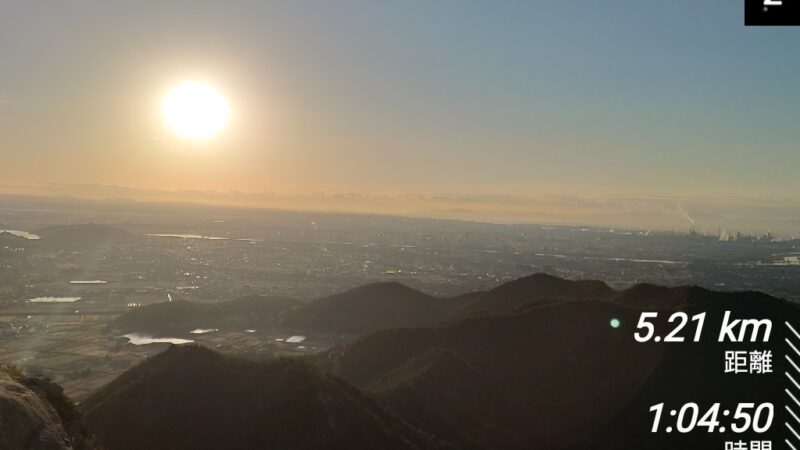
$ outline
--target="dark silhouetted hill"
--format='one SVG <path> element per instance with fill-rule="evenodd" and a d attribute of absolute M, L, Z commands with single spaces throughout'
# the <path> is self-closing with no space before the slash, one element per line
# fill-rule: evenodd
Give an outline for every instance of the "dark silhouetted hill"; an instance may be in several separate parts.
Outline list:
<path fill-rule="evenodd" d="M 542 273 L 538 273 L 505 283 L 478 296 L 472 301 L 457 309 L 454 316 L 462 316 L 478 312 L 483 312 L 491 314 L 499 314 L 508 313 L 525 304 L 538 299 L 549 298 L 556 298 L 572 300 L 585 300 L 589 299 L 598 300 L 607 299 L 615 295 L 615 291 L 601 281 L 587 280 L 571 281 Z"/>
<path fill-rule="evenodd" d="M 563 300 L 564 296 L 550 290 L 553 299 L 542 299 L 519 306 L 510 314 L 476 316 L 432 328 L 383 330 L 366 336 L 348 346 L 331 351 L 333 370 L 351 383 L 376 395 L 414 425 L 465 447 L 493 449 L 675 449 L 721 448 L 730 436 L 701 430 L 693 433 L 653 434 L 651 406 L 665 401 L 670 409 L 696 401 L 705 407 L 717 402 L 734 411 L 738 402 L 784 404 L 783 341 L 787 334 L 783 321 L 800 321 L 797 306 L 757 292 L 716 292 L 696 287 L 666 288 L 644 284 L 616 294 L 596 285 L 601 298 L 590 300 Z M 674 327 L 665 321 L 675 311 L 708 314 L 701 343 L 637 343 L 633 336 L 641 311 L 659 311 L 656 328 L 663 336 Z M 771 319 L 774 325 L 771 343 L 747 345 L 717 342 L 723 315 L 728 310 L 740 319 Z M 726 350 L 773 350 L 774 373 L 756 376 L 724 374 Z M 775 427 L 765 435 L 736 436 L 745 439 L 783 440 L 781 427 Z M 695 328 L 689 325 L 682 334 L 691 342 Z M 612 317 L 622 321 L 619 330 L 609 326 Z M 776 423 L 782 423 L 783 409 L 776 407 Z"/>
<path fill-rule="evenodd" d="M 134 308 L 116 318 L 111 327 L 124 332 L 138 331 L 158 333 L 187 332 L 196 328 L 242 329 L 272 327 L 276 322 L 280 313 L 299 304 L 297 300 L 284 297 L 249 296 L 215 304 L 184 301 L 176 301 L 152 304 Z"/>
<path fill-rule="evenodd" d="M 787 398 L 783 390 L 788 387 L 784 372 L 791 369 L 783 358 L 787 350 L 784 339 L 800 343 L 783 323 L 800 324 L 800 316 L 797 305 L 757 292 L 717 292 L 694 286 L 670 288 L 651 285 L 638 285 L 621 293 L 617 301 L 652 311 L 656 305 L 662 305 L 669 311 L 684 311 L 691 314 L 707 313 L 703 336 L 700 343 L 665 344 L 666 350 L 655 370 L 631 400 L 604 424 L 572 446 L 569 450 L 628 449 L 641 448 L 641 442 L 647 442 L 648 449 L 663 450 L 679 448 L 695 449 L 723 448 L 725 440 L 770 440 L 783 443 L 785 429 L 779 425 L 791 419 L 782 406 Z M 703 428 L 688 434 L 663 432 L 663 428 L 676 425 L 667 421 L 658 435 L 650 433 L 653 417 L 648 408 L 665 401 L 667 410 L 680 408 L 684 403 L 699 403 L 702 412 L 715 403 L 719 403 L 733 414 L 738 404 L 748 402 L 759 404 L 769 401 L 775 405 L 774 424 L 766 434 L 753 433 L 736 435 L 709 432 Z M 771 319 L 773 327 L 769 343 L 717 343 L 725 311 L 731 311 L 732 319 Z M 724 373 L 726 351 L 748 351 L 767 350 L 772 352 L 772 373 L 755 375 Z M 690 341 L 694 329 L 688 326 L 693 331 L 684 333 Z M 721 417 L 724 427 L 726 421 Z"/>
<path fill-rule="evenodd" d="M 282 326 L 303 330 L 334 332 L 348 334 L 360 334 L 371 331 L 389 328 L 430 325 L 445 319 L 450 311 L 466 297 L 444 298 L 434 297 L 396 282 L 384 282 L 366 285 L 337 294 L 319 299 L 288 312 L 281 322 Z"/>
<path fill-rule="evenodd" d="M 757 292 L 717 292 L 694 286 L 666 287 L 644 284 L 617 292 L 598 282 L 574 282 L 536 274 L 486 292 L 447 299 L 433 297 L 394 282 L 369 285 L 284 311 L 295 327 L 355 333 L 382 327 L 386 328 L 307 359 L 279 359 L 261 363 L 225 356 L 195 345 L 174 346 L 131 369 L 93 395 L 82 406 L 88 424 L 108 449 L 434 449 L 448 447 L 469 450 L 616 450 L 721 449 L 730 440 L 783 442 L 785 430 L 780 424 L 791 419 L 784 410 L 786 381 L 785 338 L 800 343 L 783 322 L 800 324 L 798 306 Z M 774 426 L 764 434 L 709 433 L 702 427 L 691 433 L 651 433 L 652 405 L 664 402 L 667 411 L 695 402 L 704 410 L 717 402 L 732 412 L 742 402 L 775 404 Z M 691 320 L 680 334 L 688 340 L 682 343 L 637 343 L 633 334 L 643 311 L 657 312 L 656 334 L 663 338 L 675 325 L 666 322 L 672 313 L 706 314 L 701 342 L 692 342 L 696 323 Z M 199 322 L 221 312 L 210 305 L 175 302 L 155 306 L 124 318 L 146 324 L 163 315 L 165 324 L 181 323 L 182 328 L 209 326 Z M 769 343 L 717 343 L 725 311 L 731 311 L 734 319 L 770 319 L 774 325 Z M 773 373 L 761 375 L 725 374 L 725 351 L 771 350 Z M 222 310 L 230 311 L 233 324 L 264 307 L 264 316 L 274 320 L 293 300 L 272 308 L 263 298 L 251 297 L 228 303 Z M 454 306 L 483 301 L 494 313 L 481 307 L 459 320 L 452 313 Z M 675 424 L 665 413 L 662 429 Z M 619 328 L 610 327 L 611 318 L 619 320 Z"/>
<path fill-rule="evenodd" d="M 128 371 L 88 399 L 83 405 L 88 422 L 108 450 L 255 449 L 432 449 L 445 448 L 436 439 L 414 428 L 342 380 L 321 373 L 308 363 L 295 359 L 280 359 L 268 362 L 255 362 L 224 356 L 202 347 L 188 345 L 174 346 Z"/>
<path fill-rule="evenodd" d="M 599 301 L 559 301 L 533 302 L 512 315 L 475 317 L 437 328 L 387 330 L 369 335 L 344 349 L 338 368 L 339 375 L 358 386 L 372 390 L 410 421 L 438 435 L 458 434 L 475 447 L 498 449 L 557 448 L 588 432 L 631 398 L 651 373 L 661 356 L 661 348 L 634 343 L 629 334 L 609 328 L 608 321 L 613 317 L 632 322 L 637 310 Z M 442 362 L 423 364 L 438 354 Z"/>
<path fill-rule="evenodd" d="M 41 378 L 26 378 L 14 370 L 0 367 L 0 449 L 39 450 L 89 450 L 98 449 L 84 425 L 78 412 L 59 386 Z"/>
<path fill-rule="evenodd" d="M 419 428 L 436 431 L 438 435 L 462 449 L 482 448 L 475 443 L 492 443 L 504 429 L 503 422 L 514 421 L 504 408 L 504 404 L 493 386 L 470 363 L 451 351 L 441 348 L 432 348 L 414 357 L 370 383 L 366 390 L 385 400 L 391 408 Z"/>

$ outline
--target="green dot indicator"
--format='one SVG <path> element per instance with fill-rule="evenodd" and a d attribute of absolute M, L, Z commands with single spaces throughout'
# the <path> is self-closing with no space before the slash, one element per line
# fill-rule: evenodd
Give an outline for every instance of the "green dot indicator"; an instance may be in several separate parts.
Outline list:
<path fill-rule="evenodd" d="M 618 329 L 621 325 L 621 321 L 617 318 L 613 318 L 609 321 L 609 325 L 614 329 Z"/>

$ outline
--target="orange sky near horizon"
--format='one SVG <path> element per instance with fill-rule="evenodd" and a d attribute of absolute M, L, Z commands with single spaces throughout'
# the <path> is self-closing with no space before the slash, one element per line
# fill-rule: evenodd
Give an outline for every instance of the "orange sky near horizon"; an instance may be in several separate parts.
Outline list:
<path fill-rule="evenodd" d="M 41 4 L 13 1 L 0 5 L 0 63 L 10 62 L 0 74 L 0 192 L 35 192 L 97 197 L 121 190 L 138 199 L 184 198 L 215 203 L 443 216 L 482 220 L 626 224 L 644 226 L 661 219 L 676 227 L 684 218 L 647 219 L 646 207 L 612 209 L 618 217 L 594 209 L 629 197 L 660 205 L 666 197 L 675 212 L 681 204 L 738 205 L 737 218 L 763 215 L 754 198 L 775 199 L 792 215 L 778 219 L 782 228 L 800 231 L 799 195 L 800 130 L 794 122 L 800 103 L 795 83 L 799 62 L 784 58 L 800 38 L 793 30 L 774 40 L 775 29 L 753 34 L 741 27 L 740 7 L 690 3 L 697 12 L 687 16 L 684 1 L 637 9 L 580 0 L 582 13 L 554 5 L 491 7 L 481 3 L 381 5 L 350 0 L 339 3 L 243 2 L 236 8 L 212 1 L 141 2 L 129 9 L 123 2 L 85 2 Z M 221 132 L 205 140 L 184 139 L 165 124 L 162 112 L 164 96 L 185 80 L 202 80 L 220 91 L 230 105 L 230 120 Z M 549 203 L 542 198 L 581 198 L 593 206 Z M 610 10 L 626 20 L 596 21 Z M 681 27 L 642 27 L 679 20 Z"/>

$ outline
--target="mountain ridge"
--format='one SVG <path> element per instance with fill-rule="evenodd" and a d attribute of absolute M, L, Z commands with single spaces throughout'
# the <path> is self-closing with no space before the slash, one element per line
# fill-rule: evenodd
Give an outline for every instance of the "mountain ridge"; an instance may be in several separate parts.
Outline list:
<path fill-rule="evenodd" d="M 81 407 L 89 424 L 110 450 L 209 448 L 332 448 L 514 450 L 530 449 L 553 450 L 640 449 L 643 441 L 653 450 L 681 448 L 721 448 L 724 435 L 704 433 L 651 434 L 649 407 L 660 402 L 782 402 L 784 361 L 773 360 L 775 372 L 758 378 L 724 374 L 724 351 L 750 349 L 746 344 L 716 342 L 725 312 L 741 319 L 770 319 L 776 324 L 800 320 L 798 305 L 755 291 L 719 292 L 696 286 L 666 287 L 643 283 L 618 292 L 599 282 L 565 280 L 538 273 L 517 282 L 506 283 L 493 290 L 459 296 L 460 305 L 482 300 L 495 314 L 482 310 L 461 316 L 444 307 L 420 319 L 413 315 L 442 300 L 398 283 L 378 283 L 326 297 L 322 309 L 347 306 L 337 319 L 347 326 L 347 314 L 356 314 L 356 323 L 364 319 L 362 306 L 371 314 L 411 311 L 403 320 L 382 321 L 380 325 L 410 322 L 410 326 L 394 326 L 367 333 L 327 351 L 303 357 L 256 361 L 220 354 L 197 345 L 173 346 L 130 369 L 91 396 Z M 686 343 L 638 343 L 633 337 L 643 311 L 659 313 L 653 324 L 660 333 L 673 327 L 667 320 L 674 313 L 705 314 L 704 340 L 692 342 L 689 324 Z M 266 303 L 258 296 L 229 301 L 246 316 Z M 772 342 L 780 344 L 787 335 L 784 327 L 775 325 Z M 780 431 L 771 431 L 762 437 L 780 441 Z M 786 414 L 776 410 L 776 424 Z"/>
<path fill-rule="evenodd" d="M 361 334 L 379 329 L 407 326 L 431 325 L 445 318 L 454 305 L 452 299 L 435 297 L 397 282 L 379 282 L 368 284 L 318 299 L 287 312 L 281 320 L 281 326 L 302 330 L 314 329 L 349 334 Z"/>
<path fill-rule="evenodd" d="M 88 422 L 108 450 L 169 449 L 248 449 L 252 448 L 335 449 L 364 448 L 387 449 L 443 449 L 449 446 L 418 430 L 384 409 L 368 396 L 335 377 L 323 374 L 309 364 L 299 359 L 286 358 L 259 362 L 223 355 L 199 346 L 189 345 L 173 346 L 135 367 L 107 385 L 81 405 Z"/>

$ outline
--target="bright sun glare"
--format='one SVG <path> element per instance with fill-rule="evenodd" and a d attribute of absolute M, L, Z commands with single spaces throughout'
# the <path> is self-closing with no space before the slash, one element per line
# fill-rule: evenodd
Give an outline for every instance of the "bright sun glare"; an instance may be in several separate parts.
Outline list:
<path fill-rule="evenodd" d="M 230 111 L 227 99 L 214 87 L 204 82 L 187 81 L 180 84 L 167 93 L 163 101 L 163 112 L 164 118 L 169 128 L 182 137 L 189 139 L 207 139 L 217 135 L 224 129 L 230 118 Z"/>

